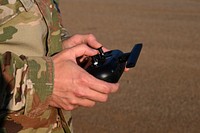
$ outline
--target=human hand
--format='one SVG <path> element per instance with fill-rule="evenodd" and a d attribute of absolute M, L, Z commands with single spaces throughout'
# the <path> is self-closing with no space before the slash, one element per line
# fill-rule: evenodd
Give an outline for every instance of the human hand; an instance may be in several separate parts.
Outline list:
<path fill-rule="evenodd" d="M 62 47 L 63 49 L 70 48 L 75 47 L 73 46 L 81 45 L 83 44 L 88 46 L 89 47 L 94 48 L 92 49 L 97 49 L 101 47 L 103 48 L 103 51 L 108 51 L 108 49 L 104 47 L 102 47 L 102 44 L 97 41 L 95 36 L 92 34 L 86 34 L 82 35 L 80 34 L 76 34 L 72 36 L 71 37 L 64 41 L 63 40 Z M 77 61 L 80 66 L 84 66 L 85 62 L 87 65 L 88 60 L 87 56 L 80 56 L 82 57 L 78 57 L 77 60 Z"/>
<path fill-rule="evenodd" d="M 62 47 L 64 49 L 73 47 L 79 45 L 84 44 L 88 45 L 88 46 L 96 49 L 102 47 L 102 44 L 97 41 L 95 36 L 92 34 L 87 34 L 83 35 L 77 34 L 75 35 L 74 35 L 68 39 L 63 42 Z M 80 60 L 78 60 L 80 64 L 85 58 L 84 56 L 80 58 L 78 59 Z M 103 50 L 104 52 L 109 51 L 107 48 L 103 47 Z M 129 69 L 127 68 L 125 68 L 125 72 L 129 71 Z"/>
<path fill-rule="evenodd" d="M 92 56 L 98 53 L 98 51 L 93 49 L 89 47 L 85 44 L 80 44 L 64 50 L 56 55 L 55 54 L 52 58 L 54 63 L 54 71 L 55 75 L 54 80 L 54 88 L 52 96 L 51 95 L 50 105 L 55 107 L 62 108 L 66 110 L 72 110 L 79 106 L 90 107 L 94 106 L 96 102 L 106 102 L 109 94 L 117 91 L 119 87 L 119 84 L 113 84 L 105 82 L 101 80 L 97 79 L 88 73 L 83 69 L 77 65 L 76 58 L 83 56 Z"/>
<path fill-rule="evenodd" d="M 92 34 L 87 34 L 83 35 L 79 34 L 76 34 L 72 36 L 68 39 L 64 41 L 63 40 L 62 47 L 63 49 L 70 48 L 76 46 L 76 45 L 85 44 L 95 49 L 99 48 L 103 45 L 97 41 L 95 36 Z M 104 46 L 103 49 L 104 51 L 108 51 L 107 50 Z"/>

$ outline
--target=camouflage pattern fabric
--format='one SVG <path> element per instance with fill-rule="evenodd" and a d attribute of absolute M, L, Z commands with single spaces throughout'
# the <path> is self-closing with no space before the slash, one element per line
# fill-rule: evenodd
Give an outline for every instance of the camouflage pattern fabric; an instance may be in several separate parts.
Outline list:
<path fill-rule="evenodd" d="M 68 33 L 62 26 L 58 6 L 58 1 L 56 0 L 0 0 L 0 74 L 0 133 L 72 133 L 72 123 L 71 112 L 55 108 L 48 105 L 48 101 L 52 93 L 53 87 L 54 72 L 53 71 L 53 64 L 50 57 L 61 50 L 61 44 L 63 40 L 69 37 Z M 32 52 L 25 52 L 30 51 Z"/>

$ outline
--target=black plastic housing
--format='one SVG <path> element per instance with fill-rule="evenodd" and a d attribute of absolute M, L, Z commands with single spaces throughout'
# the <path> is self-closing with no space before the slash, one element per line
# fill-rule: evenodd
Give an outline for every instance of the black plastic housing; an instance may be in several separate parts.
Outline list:
<path fill-rule="evenodd" d="M 142 44 L 136 44 L 130 53 L 123 53 L 122 51 L 118 50 L 112 50 L 104 53 L 101 48 L 97 50 L 101 53 L 91 57 L 91 61 L 90 65 L 85 68 L 88 73 L 99 79 L 112 83 L 116 83 L 118 82 L 126 67 L 128 68 L 135 67 L 137 61 L 140 54 L 140 52 L 142 48 Z"/>

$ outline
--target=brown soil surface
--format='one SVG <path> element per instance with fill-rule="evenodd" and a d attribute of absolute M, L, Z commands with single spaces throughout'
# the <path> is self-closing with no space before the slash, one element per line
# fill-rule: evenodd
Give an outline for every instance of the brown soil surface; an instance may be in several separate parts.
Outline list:
<path fill-rule="evenodd" d="M 149 1 L 139 0 L 61 0 L 61 7 L 64 26 L 73 34 L 80 33 L 93 33 L 100 42 L 110 49 L 119 49 L 125 52 L 129 52 L 134 44 L 140 42 L 145 43 L 141 55 L 135 68 L 131 69 L 128 73 L 124 73 L 120 81 L 120 89 L 117 93 L 110 95 L 109 99 L 107 103 L 97 103 L 95 107 L 91 108 L 80 108 L 73 111 L 74 121 L 74 129 L 75 133 L 200 133 L 200 1 L 196 0 L 153 0 Z"/>

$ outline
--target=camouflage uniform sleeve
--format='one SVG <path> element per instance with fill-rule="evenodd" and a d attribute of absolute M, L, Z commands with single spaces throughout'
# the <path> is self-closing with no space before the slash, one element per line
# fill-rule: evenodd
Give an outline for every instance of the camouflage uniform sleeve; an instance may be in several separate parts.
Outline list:
<path fill-rule="evenodd" d="M 60 23 L 61 31 L 61 37 L 62 43 L 65 39 L 66 40 L 71 37 L 71 34 L 70 33 L 67 29 L 67 28 L 63 26 L 62 20 L 61 18 L 60 21 L 61 25 Z M 53 0 L 57 10 L 60 16 L 60 19 L 62 15 L 62 14 L 59 8 L 59 2 L 60 4 L 59 0 Z"/>
<path fill-rule="evenodd" d="M 33 1 L 31 0 L 0 0 L 0 72 L 0 133 L 7 129 L 7 133 L 12 132 L 51 132 L 49 131 L 63 133 L 64 131 L 68 133 L 72 132 L 72 123 L 71 112 L 54 108 L 48 105 L 48 98 L 51 94 L 53 89 L 53 81 L 54 77 L 53 64 L 50 56 L 61 50 L 61 33 L 65 33 L 61 29 L 60 19 L 52 0 L 34 0 L 35 4 L 30 10 L 22 10 L 24 5 L 20 2 Z M 45 29 L 41 28 L 42 31 L 30 26 L 40 26 L 45 27 L 40 20 L 44 20 L 45 24 L 47 27 L 48 35 L 46 35 Z M 44 35 L 43 40 L 39 41 L 40 43 L 34 41 L 39 39 L 35 36 L 27 37 L 27 33 L 38 35 L 39 38 Z M 44 49 L 46 53 L 40 52 L 43 54 L 33 54 L 34 50 L 33 48 Z M 43 46 L 43 42 L 46 47 L 37 48 L 39 43 Z M 5 124 L 1 125 L 2 119 L 6 117 Z M 36 4 L 37 6 L 40 12 L 35 11 Z M 22 38 L 26 38 L 24 41 L 18 41 Z M 19 56 L 22 52 L 25 56 Z M 9 30 L 15 32 L 4 32 Z M 8 14 L 3 11 L 8 10 Z M 7 27 L 11 28 L 13 29 L 4 29 Z M 18 49 L 12 47 L 16 45 Z M 32 20 L 27 21 L 28 17 Z M 4 52 L 8 50 L 13 52 Z M 48 57 L 41 57 L 45 55 Z M 26 18 L 26 21 L 22 20 Z M 32 47 L 27 47 L 28 46 L 34 46 Z M 22 37 L 17 37 L 18 35 Z M 44 34 L 42 34 L 44 30 Z M 29 43 L 33 42 L 33 44 Z M 26 46 L 25 50 L 24 46 Z"/>
<path fill-rule="evenodd" d="M 11 111 L 18 111 L 24 108 L 28 110 L 29 107 L 32 106 L 27 100 L 26 102 L 27 95 L 26 94 L 27 92 L 36 93 L 41 101 L 45 101 L 49 95 L 51 95 L 53 87 L 53 64 L 50 57 L 32 57 L 18 56 L 13 53 L 9 52 L 7 52 L 3 54 L 0 54 L 1 73 L 0 84 L 1 88 L 0 89 L 0 95 L 1 100 L 0 101 L 0 105 L 1 109 L 6 109 L 6 108 Z M 41 89 L 36 89 L 39 88 Z"/>

